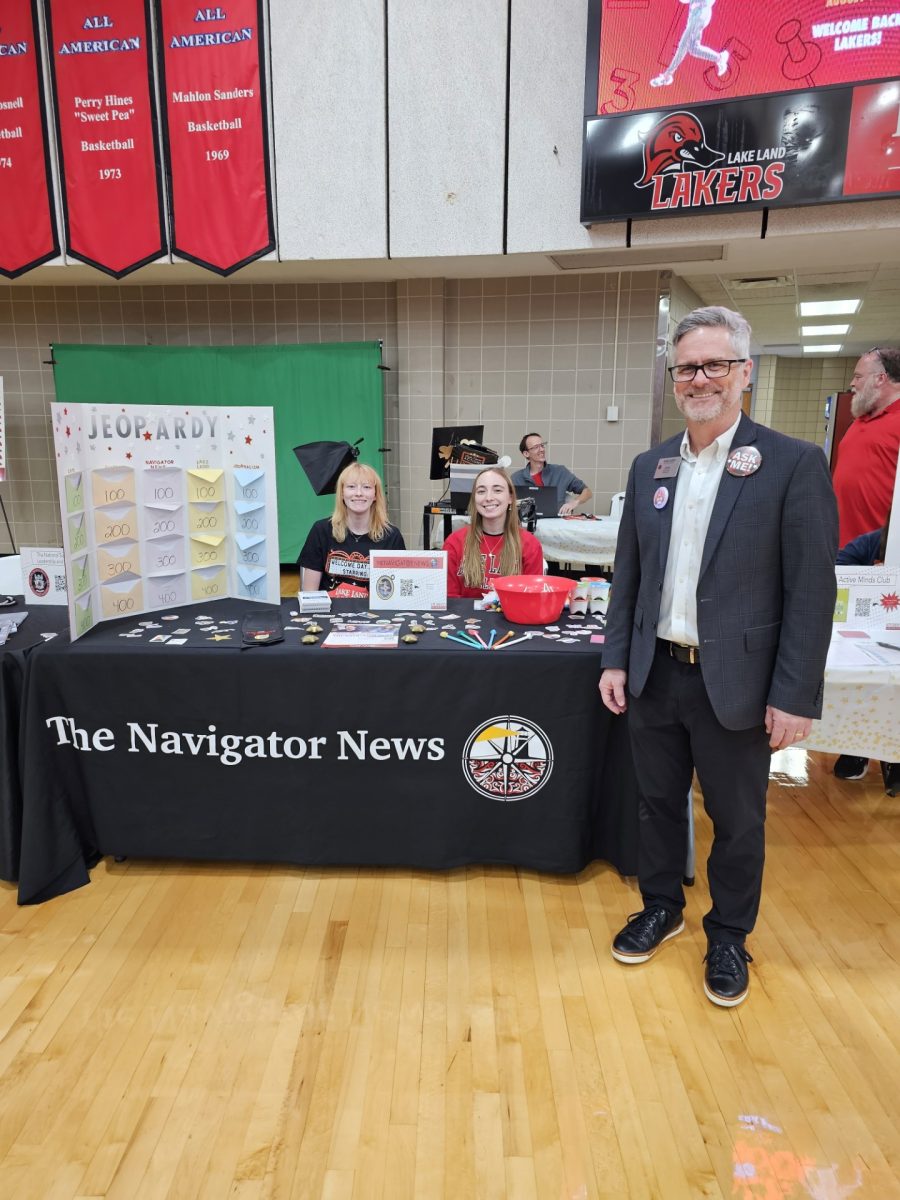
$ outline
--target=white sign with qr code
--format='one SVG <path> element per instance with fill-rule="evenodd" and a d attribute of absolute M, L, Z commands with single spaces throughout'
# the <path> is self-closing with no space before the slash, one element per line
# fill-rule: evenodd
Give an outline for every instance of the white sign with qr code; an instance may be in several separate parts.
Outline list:
<path fill-rule="evenodd" d="M 840 567 L 836 569 L 837 585 L 837 596 L 834 617 L 835 627 L 847 630 L 900 630 L 900 569 L 895 567 L 867 566 L 848 568 Z"/>
<path fill-rule="evenodd" d="M 23 587 L 23 592 L 27 605 L 67 605 L 66 571 L 63 549 L 54 547 L 24 547 L 20 547 Z"/>
<path fill-rule="evenodd" d="M 373 610 L 445 611 L 447 606 L 447 555 L 445 551 L 418 550 L 396 551 L 371 550 L 370 555 L 370 585 L 369 606 Z"/>

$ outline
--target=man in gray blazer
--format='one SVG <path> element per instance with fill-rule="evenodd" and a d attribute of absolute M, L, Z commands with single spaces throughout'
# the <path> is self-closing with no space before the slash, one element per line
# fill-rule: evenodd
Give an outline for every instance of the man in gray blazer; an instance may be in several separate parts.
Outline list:
<path fill-rule="evenodd" d="M 836 592 L 837 511 L 826 460 L 820 448 L 756 424 L 741 412 L 741 395 L 751 376 L 750 328 L 743 316 L 722 307 L 697 308 L 680 322 L 674 337 L 672 375 L 677 406 L 686 418 L 686 432 L 635 458 L 630 472 L 619 534 L 602 661 L 601 698 L 614 714 L 627 711 L 640 792 L 639 882 L 644 906 L 613 939 L 612 955 L 623 963 L 642 963 L 684 928 L 682 879 L 687 841 L 687 798 L 695 768 L 715 833 L 707 870 L 712 906 L 703 920 L 708 946 L 703 990 L 712 1002 L 729 1008 L 745 999 L 749 985 L 745 942 L 758 913 L 764 860 L 764 827 L 770 752 L 801 742 L 821 712 L 824 674 Z"/>

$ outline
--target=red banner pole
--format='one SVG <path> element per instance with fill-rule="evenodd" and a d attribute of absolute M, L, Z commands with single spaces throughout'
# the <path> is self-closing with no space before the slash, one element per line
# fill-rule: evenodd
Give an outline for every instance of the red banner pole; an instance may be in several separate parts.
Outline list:
<path fill-rule="evenodd" d="M 198 6 L 195 0 L 157 0 L 159 63 L 173 253 L 225 276 L 275 248 L 271 193 L 261 0 L 230 0 L 224 5 Z"/>
<path fill-rule="evenodd" d="M 105 7 L 89 0 L 45 0 L 56 106 L 55 115 L 61 171 L 67 254 L 119 278 L 167 253 L 164 231 L 162 185 L 152 73 L 149 0 L 117 0 Z"/>
<path fill-rule="evenodd" d="M 15 277 L 58 255 L 60 251 L 52 198 L 46 110 L 36 0 L 4 0 L 0 30 L 0 235 L 0 275 Z"/>

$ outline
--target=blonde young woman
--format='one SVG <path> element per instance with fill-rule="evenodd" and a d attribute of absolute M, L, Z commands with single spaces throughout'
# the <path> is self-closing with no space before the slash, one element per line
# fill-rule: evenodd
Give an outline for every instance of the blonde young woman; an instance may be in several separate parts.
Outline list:
<path fill-rule="evenodd" d="M 519 574 L 543 574 L 543 558 L 541 546 L 535 537 L 520 526 L 514 488 L 507 471 L 491 466 L 479 473 L 474 480 L 469 506 L 470 524 L 452 533 L 444 544 L 448 557 L 448 597 L 479 598 L 492 589 L 494 578 Z"/>
<path fill-rule="evenodd" d="M 298 559 L 302 590 L 325 590 L 334 598 L 367 598 L 369 594 L 369 552 L 373 549 L 406 549 L 400 530 L 388 522 L 386 503 L 381 479 L 374 469 L 364 464 L 353 463 L 342 471 L 337 481 L 334 510 L 331 517 L 314 522 Z"/>

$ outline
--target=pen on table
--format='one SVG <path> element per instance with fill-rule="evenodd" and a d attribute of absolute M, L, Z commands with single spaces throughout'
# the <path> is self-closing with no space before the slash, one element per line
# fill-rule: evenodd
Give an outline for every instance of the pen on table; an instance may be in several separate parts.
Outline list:
<path fill-rule="evenodd" d="M 886 648 L 892 649 L 900 652 L 900 645 L 878 641 L 876 641 L 876 645 Z"/>
<path fill-rule="evenodd" d="M 492 648 L 493 649 L 497 649 L 515 635 L 513 630 L 510 630 L 500 638 Z"/>
<path fill-rule="evenodd" d="M 511 641 L 507 641 L 503 640 L 495 644 L 494 649 L 505 648 L 519 643 L 526 640 L 530 640 L 533 633 L 529 632 L 520 637 L 515 638 Z"/>
<path fill-rule="evenodd" d="M 469 632 L 475 637 L 482 648 L 487 649 L 488 645 L 476 630 L 474 628 Z"/>
<path fill-rule="evenodd" d="M 451 633 L 447 631 L 443 631 L 442 636 L 446 638 L 457 642 L 469 648 L 475 648 L 480 650 L 482 648 L 479 644 L 468 637 L 461 634 L 459 635 Z"/>
<path fill-rule="evenodd" d="M 487 646 L 488 649 L 491 649 L 495 640 L 496 636 L 496 629 L 492 629 L 490 632 L 490 637 Z"/>

